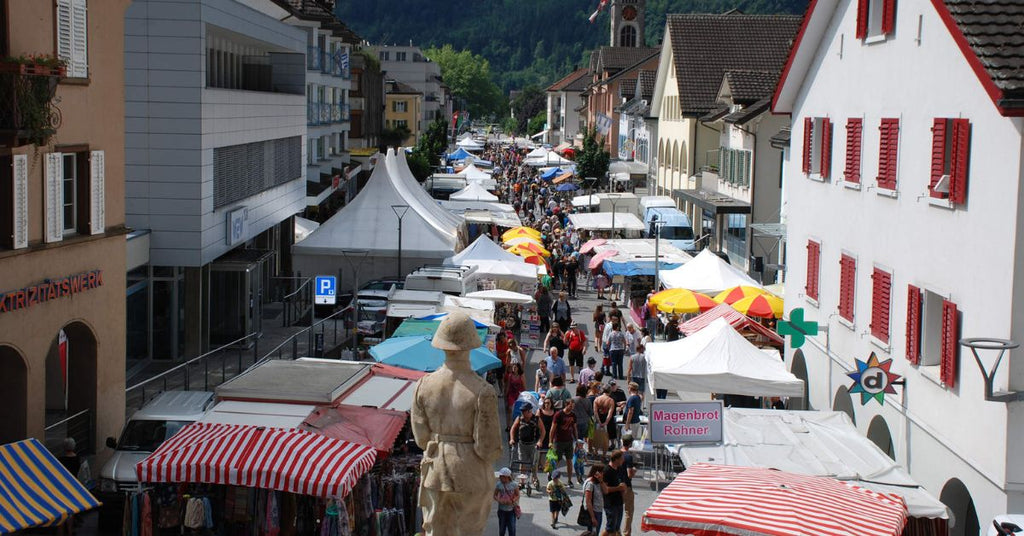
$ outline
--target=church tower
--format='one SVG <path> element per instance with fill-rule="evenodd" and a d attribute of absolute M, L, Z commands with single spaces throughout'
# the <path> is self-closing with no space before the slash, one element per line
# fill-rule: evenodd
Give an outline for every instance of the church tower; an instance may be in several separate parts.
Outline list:
<path fill-rule="evenodd" d="M 611 0 L 610 12 L 611 26 L 611 47 L 644 47 L 644 24 L 646 0 Z"/>

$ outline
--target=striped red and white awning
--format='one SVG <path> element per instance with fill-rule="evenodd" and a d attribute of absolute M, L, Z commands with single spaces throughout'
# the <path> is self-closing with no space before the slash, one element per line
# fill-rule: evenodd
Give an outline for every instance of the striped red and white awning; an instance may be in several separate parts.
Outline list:
<path fill-rule="evenodd" d="M 218 484 L 261 488 L 319 497 L 343 497 L 349 492 L 358 479 L 372 467 L 376 455 L 375 448 L 300 430 L 211 423 L 192 423 L 161 445 L 152 455 L 137 464 L 136 471 L 141 482 L 161 483 L 180 482 Z"/>
<path fill-rule="evenodd" d="M 865 489 L 832 478 L 800 475 L 769 469 L 707 464 L 695 464 L 679 475 L 659 496 L 642 517 L 642 530 L 702 536 L 894 536 L 900 534 L 906 522 L 907 510 L 902 498 Z"/>

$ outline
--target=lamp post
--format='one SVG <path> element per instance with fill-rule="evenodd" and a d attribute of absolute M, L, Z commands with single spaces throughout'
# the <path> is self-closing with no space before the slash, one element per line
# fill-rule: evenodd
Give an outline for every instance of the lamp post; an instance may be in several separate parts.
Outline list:
<path fill-rule="evenodd" d="M 654 293 L 659 292 L 660 286 L 660 250 L 659 246 L 660 242 L 660 236 L 662 227 L 666 222 L 659 220 L 657 215 L 653 216 L 652 224 L 655 228 L 655 266 Z M 659 323 L 654 323 L 655 333 L 652 333 L 652 337 L 656 338 L 658 329 Z"/>
<path fill-rule="evenodd" d="M 398 219 L 398 267 L 397 276 L 402 278 L 402 221 L 411 206 L 407 205 L 397 204 L 390 206 Z"/>
<path fill-rule="evenodd" d="M 352 350 L 354 359 L 358 344 L 358 333 L 359 311 L 358 297 L 359 267 L 368 255 L 369 251 L 364 249 L 342 249 L 341 253 L 349 265 L 353 273 L 352 287 L 353 289 L 352 297 L 353 315 L 353 329 Z"/>
<path fill-rule="evenodd" d="M 618 194 L 611 193 L 607 194 L 607 198 L 611 204 L 612 208 L 611 231 L 611 238 L 614 238 L 615 224 L 615 218 L 617 203 L 620 197 Z"/>

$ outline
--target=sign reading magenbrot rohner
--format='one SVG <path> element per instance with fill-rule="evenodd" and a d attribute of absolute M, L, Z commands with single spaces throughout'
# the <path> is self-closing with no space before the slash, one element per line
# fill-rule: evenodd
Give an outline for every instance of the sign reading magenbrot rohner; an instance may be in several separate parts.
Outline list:
<path fill-rule="evenodd" d="M 651 401 L 649 419 L 652 443 L 660 444 L 707 443 L 721 442 L 723 438 L 723 405 L 721 401 L 696 402 L 673 402 Z"/>

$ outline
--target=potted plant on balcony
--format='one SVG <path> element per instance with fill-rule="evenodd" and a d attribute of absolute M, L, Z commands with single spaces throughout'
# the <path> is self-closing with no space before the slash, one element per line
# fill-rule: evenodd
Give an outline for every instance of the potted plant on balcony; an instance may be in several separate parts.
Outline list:
<path fill-rule="evenodd" d="M 66 74 L 65 63 L 60 59 L 51 55 L 31 55 L 0 59 L 0 102 L 7 104 L 0 109 L 0 130 L 13 137 L 16 143 L 30 143 L 36 145 L 46 145 L 50 137 L 55 134 L 60 122 L 60 112 L 56 105 L 55 93 L 58 83 Z"/>

